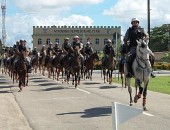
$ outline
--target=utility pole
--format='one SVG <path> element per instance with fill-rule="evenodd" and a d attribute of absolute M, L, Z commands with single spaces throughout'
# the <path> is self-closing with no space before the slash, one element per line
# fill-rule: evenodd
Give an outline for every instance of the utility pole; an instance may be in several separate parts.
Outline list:
<path fill-rule="evenodd" d="M 1 6 L 2 12 L 2 38 L 1 42 L 2 40 L 2 45 L 6 45 L 6 34 L 5 23 L 6 9 L 6 0 L 2 0 Z"/>
<path fill-rule="evenodd" d="M 147 16 L 148 24 L 148 28 L 149 40 L 148 45 L 150 48 L 150 0 L 147 0 Z"/>

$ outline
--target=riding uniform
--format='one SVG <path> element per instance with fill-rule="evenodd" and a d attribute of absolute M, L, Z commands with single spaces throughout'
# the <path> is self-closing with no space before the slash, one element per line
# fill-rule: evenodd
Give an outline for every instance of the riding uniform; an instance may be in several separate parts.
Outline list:
<path fill-rule="evenodd" d="M 132 64 L 136 56 L 136 50 L 137 44 L 137 40 L 144 39 L 148 40 L 146 39 L 149 37 L 148 33 L 143 29 L 145 28 L 140 28 L 142 27 L 136 25 L 132 25 L 132 27 L 129 27 L 129 28 L 126 32 L 124 39 L 125 44 L 126 48 L 126 64 L 128 72 L 129 73 L 125 76 L 131 78 L 132 76 Z M 136 22 L 138 22 L 139 25 L 139 20 L 134 18 L 133 18 L 131 22 L 131 23 Z M 129 41 L 129 44 L 126 42 Z"/>

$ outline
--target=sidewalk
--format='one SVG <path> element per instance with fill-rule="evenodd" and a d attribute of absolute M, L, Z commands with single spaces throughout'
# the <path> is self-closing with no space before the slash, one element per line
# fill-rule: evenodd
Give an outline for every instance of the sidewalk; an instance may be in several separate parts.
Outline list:
<path fill-rule="evenodd" d="M 8 77 L 10 76 L 5 75 L 0 72 L 0 130 L 32 130 L 29 125 L 27 121 L 21 111 L 16 101 L 15 102 L 15 98 L 11 91 L 10 86 L 11 84 L 12 86 L 12 80 Z"/>

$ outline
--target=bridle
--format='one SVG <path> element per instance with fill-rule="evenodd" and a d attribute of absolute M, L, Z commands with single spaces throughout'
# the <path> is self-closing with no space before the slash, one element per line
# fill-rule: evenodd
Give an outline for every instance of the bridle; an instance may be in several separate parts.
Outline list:
<path fill-rule="evenodd" d="M 147 58 L 147 59 L 144 59 L 143 56 L 145 54 L 141 51 L 141 49 L 140 49 L 142 46 L 139 46 L 139 49 L 138 50 L 141 55 L 141 56 L 138 55 L 138 53 L 136 53 L 136 60 L 138 65 L 139 65 L 140 68 L 142 68 L 142 69 L 146 69 L 147 67 L 146 62 L 150 60 Z M 143 67 L 140 63 L 141 62 L 145 64 L 145 67 Z M 139 61 L 141 61 L 139 62 Z"/>

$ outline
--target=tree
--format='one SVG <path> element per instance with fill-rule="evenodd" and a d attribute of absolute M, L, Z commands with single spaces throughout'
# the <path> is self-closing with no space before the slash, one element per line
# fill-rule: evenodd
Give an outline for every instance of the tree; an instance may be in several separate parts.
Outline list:
<path fill-rule="evenodd" d="M 150 47 L 152 51 L 160 51 L 158 52 L 165 51 L 170 51 L 170 24 L 164 24 L 160 27 L 155 27 L 151 29 L 150 36 Z"/>

